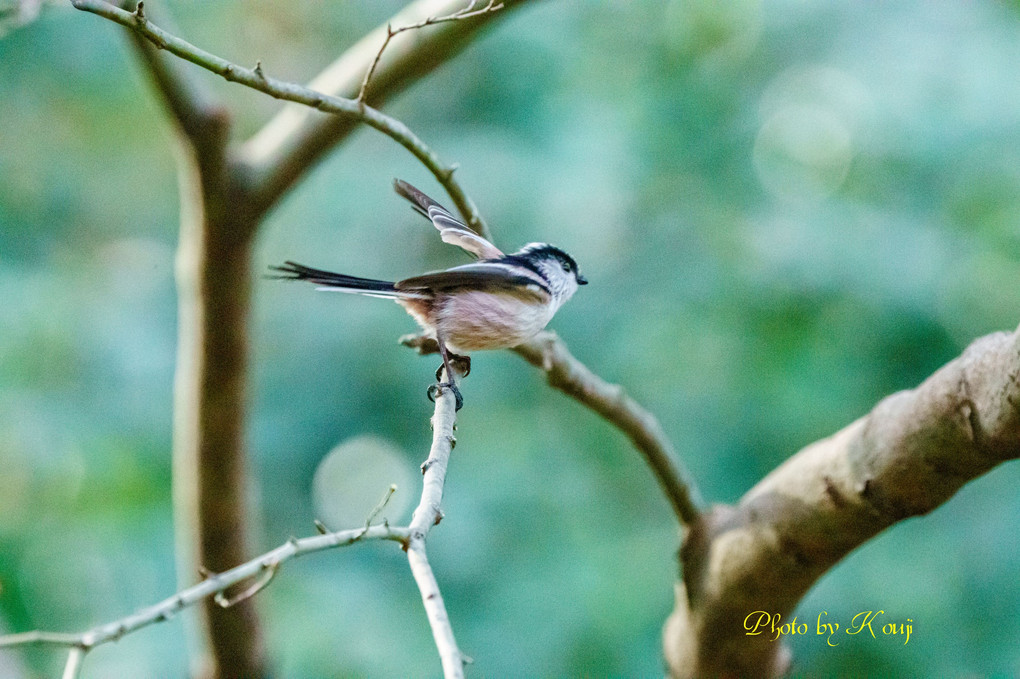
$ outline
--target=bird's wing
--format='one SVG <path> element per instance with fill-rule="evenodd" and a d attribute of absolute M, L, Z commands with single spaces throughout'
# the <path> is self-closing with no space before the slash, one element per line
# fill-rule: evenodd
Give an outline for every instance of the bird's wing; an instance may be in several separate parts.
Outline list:
<path fill-rule="evenodd" d="M 473 231 L 465 224 L 453 216 L 448 210 L 413 186 L 397 178 L 394 182 L 395 191 L 410 202 L 416 211 L 430 219 L 439 232 L 443 241 L 461 248 L 480 259 L 495 259 L 503 256 L 502 252 L 487 240 Z"/>
<path fill-rule="evenodd" d="M 551 294 L 545 282 L 535 274 L 523 272 L 517 267 L 497 262 L 478 262 L 402 280 L 393 285 L 397 291 L 429 290 L 438 292 L 466 288 L 482 290 L 494 293 L 510 294 L 544 303 L 550 300 Z"/>

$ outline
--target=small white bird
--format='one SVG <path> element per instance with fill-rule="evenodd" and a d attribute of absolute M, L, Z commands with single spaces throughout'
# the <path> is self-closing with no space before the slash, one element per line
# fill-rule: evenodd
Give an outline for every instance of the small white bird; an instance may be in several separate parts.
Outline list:
<path fill-rule="evenodd" d="M 448 210 L 408 183 L 397 179 L 394 184 L 397 193 L 411 202 L 415 210 L 430 219 L 439 232 L 443 241 L 458 246 L 477 257 L 479 261 L 394 282 L 362 278 L 316 269 L 287 260 L 283 266 L 271 268 L 290 280 L 307 280 L 327 289 L 392 299 L 402 306 L 438 344 L 444 363 L 436 374 L 445 369 L 447 381 L 429 388 L 431 398 L 436 387 L 449 387 L 455 392 L 458 410 L 463 401 L 456 386 L 451 361 L 461 362 L 465 375 L 471 366 L 466 352 L 514 347 L 530 339 L 545 327 L 559 308 L 587 281 L 579 272 L 575 260 L 564 251 L 546 243 L 532 243 L 508 256 L 453 216 Z"/>

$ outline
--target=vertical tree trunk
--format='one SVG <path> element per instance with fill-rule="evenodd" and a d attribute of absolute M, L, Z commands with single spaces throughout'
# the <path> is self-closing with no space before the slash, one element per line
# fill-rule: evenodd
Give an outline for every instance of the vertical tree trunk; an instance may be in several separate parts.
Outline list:
<path fill-rule="evenodd" d="M 245 491 L 248 487 L 244 445 L 244 429 L 251 246 L 256 223 L 226 161 L 226 152 L 194 154 L 192 145 L 184 143 L 180 154 L 181 230 L 176 266 L 179 301 L 178 354 L 175 383 L 174 450 L 173 477 L 179 584 L 194 584 L 202 568 L 219 573 L 248 559 Z M 193 638 L 193 677 L 259 677 L 267 675 L 263 638 L 251 599 L 224 610 L 209 599 L 197 626 L 199 639 Z M 218 137 L 221 151 L 226 146 L 226 120 Z"/>

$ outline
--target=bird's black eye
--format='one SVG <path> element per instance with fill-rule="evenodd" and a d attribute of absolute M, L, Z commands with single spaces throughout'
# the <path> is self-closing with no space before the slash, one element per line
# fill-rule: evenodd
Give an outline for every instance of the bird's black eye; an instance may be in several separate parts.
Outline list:
<path fill-rule="evenodd" d="M 562 262 L 561 265 L 564 272 L 568 272 L 568 274 L 571 270 L 570 264 L 566 262 Z"/>

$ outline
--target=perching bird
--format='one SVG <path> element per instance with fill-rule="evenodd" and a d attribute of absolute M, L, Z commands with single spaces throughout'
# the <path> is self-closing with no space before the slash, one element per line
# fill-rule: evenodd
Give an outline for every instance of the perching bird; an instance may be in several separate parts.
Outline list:
<path fill-rule="evenodd" d="M 545 327 L 559 308 L 587 281 L 579 272 L 575 260 L 564 251 L 546 243 L 530 243 L 514 254 L 506 255 L 455 217 L 442 206 L 408 183 L 396 179 L 394 186 L 397 193 L 411 202 L 415 210 L 431 220 L 445 242 L 456 245 L 477 257 L 479 261 L 394 282 L 355 277 L 309 267 L 290 261 L 272 269 L 293 280 L 307 280 L 328 289 L 391 299 L 401 305 L 438 344 L 447 381 L 437 385 L 455 391 L 458 410 L 462 400 L 451 369 L 451 360 L 458 360 L 470 366 L 466 352 L 514 347 L 530 339 Z"/>

